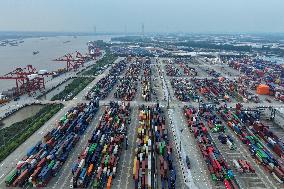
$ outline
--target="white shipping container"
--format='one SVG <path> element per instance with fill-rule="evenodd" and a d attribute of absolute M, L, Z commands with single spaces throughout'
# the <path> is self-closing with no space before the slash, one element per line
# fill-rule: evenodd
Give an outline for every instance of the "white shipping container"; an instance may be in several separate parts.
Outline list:
<path fill-rule="evenodd" d="M 40 70 L 39 69 L 38 74 L 45 74 L 49 71 L 45 70 Z"/>
<path fill-rule="evenodd" d="M 105 135 L 103 134 L 100 141 L 100 144 L 103 144 Z"/>
<path fill-rule="evenodd" d="M 25 162 L 26 161 L 19 160 L 21 161 L 18 161 L 17 165 L 19 165 Z"/>
<path fill-rule="evenodd" d="M 102 167 L 98 167 L 97 172 L 98 173 L 101 168 Z"/>
<path fill-rule="evenodd" d="M 268 142 L 272 145 L 274 146 L 276 143 L 272 138 L 268 137 Z"/>
<path fill-rule="evenodd" d="M 85 160 L 86 159 L 82 159 L 79 164 L 78 168 L 82 168 L 84 166 Z"/>
<path fill-rule="evenodd" d="M 146 155 L 148 155 L 148 146 L 144 147 L 146 148 Z"/>
<path fill-rule="evenodd" d="M 36 165 L 37 161 L 36 159 L 33 159 L 30 164 L 32 168 L 33 167 Z"/>
<path fill-rule="evenodd" d="M 231 150 L 232 147 L 232 142 L 231 144 L 230 139 L 229 141 L 228 138 L 226 143 Z"/>
<path fill-rule="evenodd" d="M 116 145 L 114 149 L 113 154 L 116 155 L 118 151 L 118 145 Z"/>
<path fill-rule="evenodd" d="M 45 151 L 40 155 L 40 159 L 44 159 L 42 158 L 45 157 L 47 155 L 47 151 Z"/>
<path fill-rule="evenodd" d="M 234 159 L 233 162 L 234 165 L 238 171 L 242 170 L 242 169 L 237 161 L 237 160 Z"/>
<path fill-rule="evenodd" d="M 143 153 L 140 153 L 139 156 L 139 161 L 142 162 L 143 160 Z"/>
<path fill-rule="evenodd" d="M 32 177 L 30 176 L 28 180 L 29 183 L 32 183 Z"/>
<path fill-rule="evenodd" d="M 77 114 L 78 112 L 79 111 L 75 109 L 73 112 L 73 114 Z"/>
<path fill-rule="evenodd" d="M 152 146 L 151 142 L 151 139 L 148 139 L 148 145 L 150 148 L 151 150 L 151 144 Z"/>
<path fill-rule="evenodd" d="M 273 169 L 274 169 L 274 164 L 272 163 L 267 164 Z"/>
<path fill-rule="evenodd" d="M 101 131 L 99 129 L 96 134 L 98 136 L 99 135 Z"/>
<path fill-rule="evenodd" d="M 110 169 L 107 169 L 107 176 L 111 175 L 110 174 Z"/>

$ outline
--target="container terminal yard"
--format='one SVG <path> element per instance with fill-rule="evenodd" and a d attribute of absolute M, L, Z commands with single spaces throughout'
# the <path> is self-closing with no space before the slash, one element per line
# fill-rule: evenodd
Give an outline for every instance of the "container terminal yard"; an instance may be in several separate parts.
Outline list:
<path fill-rule="evenodd" d="M 284 97 L 283 82 L 283 65 L 257 58 L 252 55 L 240 56 L 218 55 L 218 62 L 211 57 L 198 54 L 185 56 L 162 47 L 149 51 L 150 48 L 132 49 L 132 54 L 124 54 L 131 52 L 123 44 L 116 44 L 112 47 L 106 46 L 101 49 L 96 47 L 96 42 L 89 42 L 85 53 L 77 52 L 53 58 L 54 60 L 66 64 L 65 72 L 55 77 L 55 73 L 37 69 L 30 65 L 25 68 L 20 68 L 0 77 L 0 79 L 14 79 L 17 84 L 14 100 L 3 98 L 0 114 L 4 120 L 8 113 L 25 105 L 36 104 L 63 104 L 62 108 L 0 162 L 0 188 L 23 188 L 42 187 L 56 189 L 74 188 L 161 189 L 198 188 L 229 189 L 284 188 L 284 146 L 283 139 L 284 133 L 283 116 L 280 111 L 283 106 Z M 71 78 L 76 79 L 91 79 L 79 91 L 68 94 L 70 98 L 57 94 L 57 98 L 49 99 L 38 98 L 44 93 L 49 93 Z M 106 65 L 93 69 L 102 61 L 107 61 Z M 158 55 L 152 52 L 166 52 L 167 54 Z M 49 76 L 54 78 L 46 82 L 44 78 Z M 73 88 L 80 87 L 82 80 Z"/>

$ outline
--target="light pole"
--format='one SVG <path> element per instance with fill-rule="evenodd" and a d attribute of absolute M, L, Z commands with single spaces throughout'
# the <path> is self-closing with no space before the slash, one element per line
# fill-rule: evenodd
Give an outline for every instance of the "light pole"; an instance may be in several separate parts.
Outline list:
<path fill-rule="evenodd" d="M 168 110 L 170 106 L 169 105 L 169 97 L 168 95 L 167 102 L 167 108 Z"/>
<path fill-rule="evenodd" d="M 3 131 L 5 130 L 2 131 L 2 136 L 4 144 L 5 147 L 5 136 Z"/>
<path fill-rule="evenodd" d="M 182 146 L 181 143 L 181 135 L 180 137 L 180 153 L 181 151 Z M 183 129 L 180 130 L 182 136 Z"/>

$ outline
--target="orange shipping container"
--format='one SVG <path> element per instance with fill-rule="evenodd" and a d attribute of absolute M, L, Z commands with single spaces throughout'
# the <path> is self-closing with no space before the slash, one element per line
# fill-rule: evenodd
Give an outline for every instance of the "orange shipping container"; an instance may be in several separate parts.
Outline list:
<path fill-rule="evenodd" d="M 88 167 L 87 175 L 90 176 L 92 172 L 93 168 L 93 164 L 90 164 L 89 169 Z"/>
<path fill-rule="evenodd" d="M 109 176 L 107 184 L 107 189 L 110 189 L 111 187 L 112 180 L 112 176 Z"/>
<path fill-rule="evenodd" d="M 262 84 L 260 84 L 257 88 L 257 92 L 256 90 L 257 94 L 264 95 L 268 95 L 270 90 L 268 89 L 270 89 L 268 85 Z"/>
<path fill-rule="evenodd" d="M 233 125 L 229 120 L 228 123 L 227 123 L 229 127 L 233 127 Z"/>

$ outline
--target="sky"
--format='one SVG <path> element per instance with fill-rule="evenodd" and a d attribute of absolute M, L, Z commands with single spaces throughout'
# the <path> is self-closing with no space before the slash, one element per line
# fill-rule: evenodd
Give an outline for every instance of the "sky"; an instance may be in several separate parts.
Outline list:
<path fill-rule="evenodd" d="M 242 33 L 264 33 L 271 32 L 284 33 L 284 0 L 0 0 L 0 31 L 45 31 L 68 32 L 93 32 L 95 27 L 97 32 L 141 32 L 141 26 L 144 22 L 144 32 L 176 32 L 229 33 L 241 32 Z"/>

